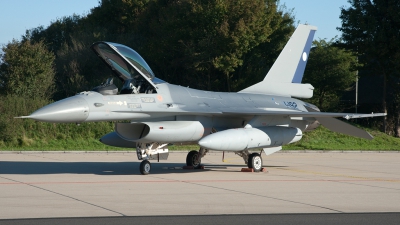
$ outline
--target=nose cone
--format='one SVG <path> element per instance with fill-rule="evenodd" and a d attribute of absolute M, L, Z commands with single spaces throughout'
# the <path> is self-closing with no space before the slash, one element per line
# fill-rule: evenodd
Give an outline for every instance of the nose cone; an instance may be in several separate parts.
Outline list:
<path fill-rule="evenodd" d="M 67 98 L 56 102 L 46 106 L 34 112 L 26 118 L 30 118 L 36 120 L 46 122 L 66 123 L 73 122 L 82 122 L 86 120 L 89 114 L 89 108 L 87 102 L 82 98 L 78 96 L 72 96 L 74 97 Z"/>

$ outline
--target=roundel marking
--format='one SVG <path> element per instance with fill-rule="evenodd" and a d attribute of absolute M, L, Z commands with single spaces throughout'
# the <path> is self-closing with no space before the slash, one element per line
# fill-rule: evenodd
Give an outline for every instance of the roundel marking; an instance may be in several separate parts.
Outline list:
<path fill-rule="evenodd" d="M 303 52 L 302 57 L 303 61 L 306 61 L 307 59 L 307 53 L 305 52 Z"/>

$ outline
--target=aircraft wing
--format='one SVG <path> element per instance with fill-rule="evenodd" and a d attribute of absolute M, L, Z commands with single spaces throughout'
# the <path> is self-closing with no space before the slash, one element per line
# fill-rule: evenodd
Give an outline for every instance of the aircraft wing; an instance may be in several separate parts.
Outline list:
<path fill-rule="evenodd" d="M 369 117 L 386 116 L 386 113 L 366 114 L 357 114 L 341 113 L 319 112 L 313 109 L 306 107 L 309 112 L 300 111 L 294 110 L 263 110 L 259 109 L 235 110 L 223 110 L 223 114 L 240 114 L 263 115 L 271 115 L 276 116 L 280 115 L 294 117 L 312 117 L 317 119 L 323 126 L 332 131 L 353 136 L 370 140 L 374 137 L 366 131 L 332 117 L 341 117 L 347 119 L 362 118 Z"/>
<path fill-rule="evenodd" d="M 339 120 L 332 118 L 327 117 L 323 118 L 321 117 L 317 119 L 320 123 L 328 129 L 332 131 L 349 135 L 366 139 L 370 140 L 374 137 L 366 131 Z M 355 114 L 359 117 L 353 117 L 355 118 L 359 118 L 372 117 L 369 115 L 380 116 L 385 116 L 388 114 L 384 113 L 379 113 L 375 114 Z M 311 112 L 317 112 L 315 109 L 305 106 L 306 109 Z M 349 119 L 349 117 L 347 116 L 343 118 Z"/>

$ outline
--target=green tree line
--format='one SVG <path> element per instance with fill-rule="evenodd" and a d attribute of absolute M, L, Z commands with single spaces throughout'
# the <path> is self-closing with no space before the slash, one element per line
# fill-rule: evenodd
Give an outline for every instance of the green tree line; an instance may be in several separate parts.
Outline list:
<path fill-rule="evenodd" d="M 119 0 L 103 0 L 98 7 L 93 8 L 88 15 L 65 17 L 53 22 L 48 28 L 40 27 L 29 30 L 22 40 L 34 42 L 44 41 L 47 47 L 56 57 L 55 63 L 56 75 L 56 91 L 53 99 L 59 99 L 72 95 L 81 90 L 87 90 L 103 81 L 111 74 L 104 70 L 102 63 L 91 51 L 89 47 L 93 42 L 105 40 L 124 44 L 138 51 L 148 63 L 158 77 L 174 84 L 189 86 L 194 88 L 218 91 L 237 91 L 261 79 L 275 58 L 294 30 L 294 19 L 291 13 L 278 6 L 275 0 L 204 1 L 192 0 L 181 1 Z M 262 72 L 256 78 L 253 72 Z"/>
<path fill-rule="evenodd" d="M 396 0 L 348 0 L 351 6 L 347 8 L 342 8 L 340 18 L 342 22 L 342 26 L 338 28 L 342 33 L 342 46 L 358 54 L 358 60 L 364 65 L 360 69 L 360 75 L 366 77 L 373 77 L 380 90 L 379 93 L 373 93 L 382 97 L 378 108 L 380 112 L 388 112 L 388 116 L 383 119 L 382 124 L 382 130 L 387 133 L 393 134 L 398 137 L 400 136 L 400 37 L 400 1 Z"/>

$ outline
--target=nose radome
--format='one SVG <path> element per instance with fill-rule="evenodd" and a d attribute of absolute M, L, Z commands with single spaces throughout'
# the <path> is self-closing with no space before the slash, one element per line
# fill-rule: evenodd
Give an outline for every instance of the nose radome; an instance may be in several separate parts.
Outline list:
<path fill-rule="evenodd" d="M 81 97 L 77 96 L 72 96 L 74 97 L 67 98 L 56 102 L 46 106 L 34 112 L 27 117 L 39 121 L 61 123 L 76 122 L 78 123 L 86 120 L 89 114 L 89 108 L 86 100 Z"/>

